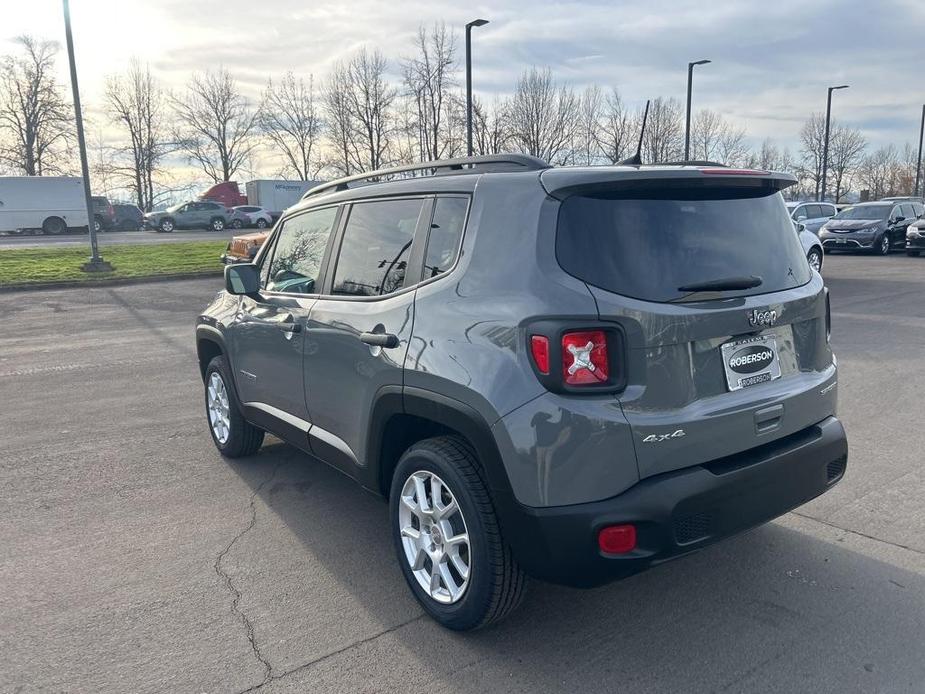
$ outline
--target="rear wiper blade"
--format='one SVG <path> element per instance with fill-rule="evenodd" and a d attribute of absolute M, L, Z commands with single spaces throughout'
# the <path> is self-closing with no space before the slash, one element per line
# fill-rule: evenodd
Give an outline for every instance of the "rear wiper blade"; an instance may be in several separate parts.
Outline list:
<path fill-rule="evenodd" d="M 684 285 L 678 288 L 678 291 L 689 292 L 723 291 L 742 290 L 754 288 L 760 286 L 763 281 L 760 277 L 754 276 L 737 276 L 705 281 Z"/>

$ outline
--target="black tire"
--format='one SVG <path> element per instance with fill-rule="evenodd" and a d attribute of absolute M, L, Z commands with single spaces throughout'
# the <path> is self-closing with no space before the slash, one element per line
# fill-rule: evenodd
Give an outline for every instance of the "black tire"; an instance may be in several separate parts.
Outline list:
<path fill-rule="evenodd" d="M 66 222 L 59 217 L 53 216 L 44 220 L 42 226 L 42 230 L 44 234 L 55 235 L 64 234 L 67 230 Z"/>
<path fill-rule="evenodd" d="M 266 221 L 264 219 L 260 218 L 261 219 L 258 219 L 256 223 L 256 227 L 259 229 L 264 229 L 268 226 Z"/>
<path fill-rule="evenodd" d="M 104 231 L 104 227 L 102 218 L 98 216 L 94 216 L 94 230 L 96 233 L 100 233 Z"/>
<path fill-rule="evenodd" d="M 910 250 L 906 252 L 907 256 L 912 257 L 919 257 L 920 255 L 920 251 L 914 251 Z"/>
<path fill-rule="evenodd" d="M 233 229 L 238 230 L 243 228 L 243 223 L 240 219 L 236 219 L 232 221 L 231 225 Z"/>
<path fill-rule="evenodd" d="M 890 240 L 888 234 L 884 234 L 876 241 L 875 252 L 878 255 L 885 256 L 889 255 L 891 248 Z"/>
<path fill-rule="evenodd" d="M 264 431 L 247 422 L 243 417 L 227 364 L 224 356 L 217 356 L 210 361 L 206 371 L 204 393 L 207 423 L 209 422 L 209 390 L 208 386 L 213 373 L 218 375 L 224 384 L 227 395 L 229 410 L 229 433 L 227 439 L 223 444 L 217 437 L 213 428 L 209 423 L 209 432 L 216 447 L 223 456 L 230 458 L 236 458 L 254 454 L 262 445 L 264 438 Z"/>
<path fill-rule="evenodd" d="M 398 561 L 409 587 L 426 612 L 442 626 L 459 631 L 478 629 L 504 618 L 522 602 L 528 580 L 514 558 L 510 548 L 503 539 L 481 467 L 475 454 L 463 439 L 453 436 L 441 436 L 417 442 L 403 454 L 394 473 L 389 500 L 392 532 Z M 406 558 L 400 533 L 399 516 L 402 488 L 411 475 L 420 471 L 428 471 L 439 476 L 452 492 L 463 515 L 470 540 L 471 574 L 463 595 L 456 603 L 443 604 L 430 597 L 419 585 Z"/>
<path fill-rule="evenodd" d="M 173 232 L 175 229 L 175 223 L 173 219 L 169 218 L 165 218 L 161 220 L 158 226 L 158 229 L 163 232 Z"/>
<path fill-rule="evenodd" d="M 219 217 L 215 217 L 210 222 L 210 228 L 214 231 L 222 231 L 225 227 L 225 223 L 223 219 Z"/>

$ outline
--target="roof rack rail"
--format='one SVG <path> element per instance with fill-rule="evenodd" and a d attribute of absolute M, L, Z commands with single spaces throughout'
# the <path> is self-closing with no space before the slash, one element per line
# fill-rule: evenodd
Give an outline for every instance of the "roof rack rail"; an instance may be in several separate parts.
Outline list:
<path fill-rule="evenodd" d="M 662 162 L 655 165 L 668 166 L 703 166 L 728 168 L 727 164 L 705 160 L 678 160 L 680 161 Z"/>
<path fill-rule="evenodd" d="M 550 165 L 543 160 L 530 155 L 510 153 L 463 157 L 403 165 L 349 176 L 318 185 L 308 190 L 301 198 L 305 199 L 325 192 L 349 190 L 351 183 L 391 177 L 400 174 L 418 171 L 431 171 L 430 175 L 443 175 L 477 173 L 489 171 L 532 171 L 550 168 Z"/>

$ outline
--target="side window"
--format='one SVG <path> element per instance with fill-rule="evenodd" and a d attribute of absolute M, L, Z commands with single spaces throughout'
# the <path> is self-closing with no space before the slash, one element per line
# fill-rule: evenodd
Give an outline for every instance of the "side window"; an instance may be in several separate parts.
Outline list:
<path fill-rule="evenodd" d="M 913 207 L 911 203 L 907 204 L 903 204 L 901 207 L 901 214 L 906 220 L 910 220 L 916 217 Z"/>
<path fill-rule="evenodd" d="M 424 264 L 424 280 L 429 279 L 445 272 L 452 268 L 457 258 L 466 218 L 468 199 L 463 197 L 438 197 L 436 200 Z"/>
<path fill-rule="evenodd" d="M 266 288 L 271 291 L 310 294 L 316 291 L 315 285 L 337 212 L 337 207 L 330 207 L 298 215 L 287 219 L 278 232 L 276 244 L 269 262 L 269 270 L 266 281 Z"/>
<path fill-rule="evenodd" d="M 895 205 L 890 214 L 890 220 L 894 220 L 900 216 L 904 216 L 900 205 Z"/>
<path fill-rule="evenodd" d="M 809 219 L 816 219 L 823 216 L 822 211 L 819 205 L 808 205 L 807 208 L 806 214 Z"/>
<path fill-rule="evenodd" d="M 796 209 L 795 213 L 793 217 L 795 220 L 799 220 L 801 217 L 810 218 L 810 210 L 808 205 L 802 205 Z"/>
<path fill-rule="evenodd" d="M 345 229 L 335 272 L 332 291 L 334 295 L 373 296 L 389 294 L 402 287 L 413 238 L 423 203 L 422 199 L 403 199 L 356 203 L 352 207 Z"/>
<path fill-rule="evenodd" d="M 837 212 L 836 208 L 832 205 L 822 205 L 822 212 L 823 212 L 822 216 L 826 217 L 830 217 L 834 216 Z"/>

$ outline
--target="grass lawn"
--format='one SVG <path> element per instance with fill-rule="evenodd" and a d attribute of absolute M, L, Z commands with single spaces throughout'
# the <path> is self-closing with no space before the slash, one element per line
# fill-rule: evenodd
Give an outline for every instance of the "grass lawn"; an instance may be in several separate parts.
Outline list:
<path fill-rule="evenodd" d="M 77 281 L 147 277 L 170 274 L 214 272 L 218 273 L 223 270 L 219 258 L 227 242 L 207 241 L 175 243 L 126 245 L 118 244 L 104 246 L 101 250 L 102 257 L 114 266 L 114 271 L 106 273 L 86 273 L 79 268 L 89 257 L 89 247 L 37 248 L 0 250 L 0 287 L 62 281 Z"/>

